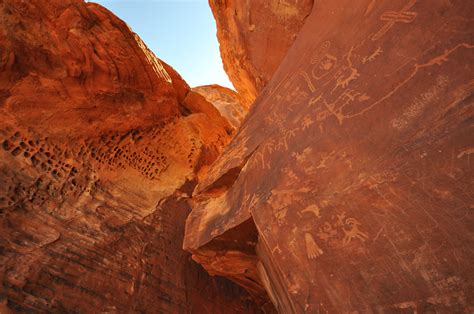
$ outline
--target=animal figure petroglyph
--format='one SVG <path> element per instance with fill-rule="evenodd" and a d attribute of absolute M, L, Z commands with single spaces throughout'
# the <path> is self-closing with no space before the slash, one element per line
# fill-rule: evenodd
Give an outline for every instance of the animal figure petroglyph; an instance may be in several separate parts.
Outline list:
<path fill-rule="evenodd" d="M 362 224 L 359 222 L 354 218 L 347 218 L 345 221 L 345 226 L 349 226 L 349 230 L 345 228 L 343 230 L 345 234 L 345 235 L 343 239 L 343 245 L 347 245 L 348 244 L 354 239 L 358 239 L 364 242 L 364 241 L 369 238 L 367 234 L 359 230 L 359 226 Z"/>
<path fill-rule="evenodd" d="M 378 47 L 371 55 L 367 56 L 362 59 L 362 64 L 366 64 L 368 62 L 372 61 L 384 51 L 380 48 L 382 47 Z"/>

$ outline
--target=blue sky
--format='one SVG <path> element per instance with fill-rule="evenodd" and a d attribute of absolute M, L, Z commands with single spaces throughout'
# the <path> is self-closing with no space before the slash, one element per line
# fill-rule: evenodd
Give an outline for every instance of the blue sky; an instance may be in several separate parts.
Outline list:
<path fill-rule="evenodd" d="M 218 84 L 228 87 L 233 88 L 223 68 L 218 46 L 215 21 L 207 0 L 90 0 L 94 2 L 99 3 L 110 10 L 128 24 L 144 41 L 151 50 L 161 59 L 175 68 L 188 83 L 192 87 L 209 84 Z"/>

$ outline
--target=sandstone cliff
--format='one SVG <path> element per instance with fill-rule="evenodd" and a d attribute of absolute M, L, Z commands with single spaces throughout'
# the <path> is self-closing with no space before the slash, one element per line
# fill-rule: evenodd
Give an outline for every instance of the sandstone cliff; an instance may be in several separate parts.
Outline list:
<path fill-rule="evenodd" d="M 173 69 L 153 55 L 127 25 L 99 5 L 76 0 L 0 0 L 0 311 L 72 313 L 184 313 L 188 312 L 225 313 L 259 312 L 245 291 L 226 279 L 212 278 L 181 249 L 185 219 L 190 209 L 188 199 L 197 181 L 228 141 L 232 128 L 216 109 L 201 96 L 193 92 Z"/>
<path fill-rule="evenodd" d="M 220 45 L 220 50 L 225 70 L 236 89 L 242 97 L 242 102 L 247 108 L 251 105 L 257 96 L 270 80 L 283 59 L 287 51 L 294 41 L 306 18 L 309 14 L 313 5 L 313 0 L 280 0 L 258 1 L 224 0 L 208 0 L 217 24 L 217 34 Z"/>
<path fill-rule="evenodd" d="M 474 31 L 473 19 L 474 3 L 470 1 L 415 1 L 336 0 L 316 2 L 300 33 L 270 82 L 263 91 L 236 135 L 193 194 L 197 203 L 187 220 L 184 245 L 210 273 L 224 275 L 243 286 L 260 302 L 271 301 L 281 313 L 419 312 L 466 313 L 474 311 L 473 227 L 473 147 Z M 237 18 L 246 19 L 245 34 L 258 30 L 256 9 L 234 11 L 233 5 L 258 5 L 253 2 L 238 1 L 211 1 L 221 30 L 219 37 L 228 71 L 238 90 L 246 91 L 247 100 L 263 85 L 250 84 L 251 71 L 245 70 L 241 84 L 234 77 L 242 74 L 229 66 L 231 57 L 226 56 L 229 38 L 237 41 L 228 29 L 243 29 L 234 25 Z M 277 38 L 281 33 L 266 31 L 266 37 Z M 236 58 L 235 66 L 244 68 L 248 65 Z M 249 45 L 262 52 L 262 43 Z M 238 48 L 235 54 L 246 55 Z M 263 13 L 260 18 L 272 19 Z"/>
<path fill-rule="evenodd" d="M 222 86 L 216 85 L 207 85 L 205 86 L 200 86 L 193 88 L 193 91 L 205 97 L 208 102 L 212 103 L 215 108 L 219 110 L 220 114 L 229 122 L 234 129 L 237 129 L 240 125 L 248 112 L 248 108 L 242 104 L 242 100 L 239 94 L 232 90 L 228 88 Z"/>

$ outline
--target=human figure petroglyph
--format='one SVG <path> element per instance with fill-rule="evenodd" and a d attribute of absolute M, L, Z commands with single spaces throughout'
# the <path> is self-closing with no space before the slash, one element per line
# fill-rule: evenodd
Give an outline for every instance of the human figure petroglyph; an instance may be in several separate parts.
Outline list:
<path fill-rule="evenodd" d="M 315 241 L 311 234 L 309 233 L 305 233 L 304 235 L 305 239 L 306 249 L 308 259 L 314 259 L 318 257 L 323 254 L 323 251 Z"/>
<path fill-rule="evenodd" d="M 387 22 L 382 28 L 371 37 L 371 40 L 374 41 L 381 39 L 397 22 L 406 23 L 412 23 L 417 16 L 417 12 L 408 12 L 409 8 L 410 9 L 416 4 L 417 0 L 411 0 L 399 11 L 389 11 L 385 12 L 380 16 L 380 20 Z"/>
<path fill-rule="evenodd" d="M 291 92 L 290 92 L 284 97 L 283 98 L 287 103 L 292 104 L 297 104 L 303 102 L 309 95 L 308 93 L 303 90 L 300 86 L 297 86 L 293 88 Z"/>

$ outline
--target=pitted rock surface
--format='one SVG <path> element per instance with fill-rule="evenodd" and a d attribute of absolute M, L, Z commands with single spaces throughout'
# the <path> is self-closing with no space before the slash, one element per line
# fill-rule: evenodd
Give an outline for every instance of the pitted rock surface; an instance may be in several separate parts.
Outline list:
<path fill-rule="evenodd" d="M 224 278 L 211 277 L 181 249 L 186 215 L 190 210 L 189 199 L 196 183 L 229 140 L 232 127 L 204 97 L 194 95 L 182 78 L 168 65 L 154 56 L 124 22 L 99 5 L 76 0 L 0 1 L 0 312 L 57 313 L 236 313 L 260 311 L 242 288 Z"/>

